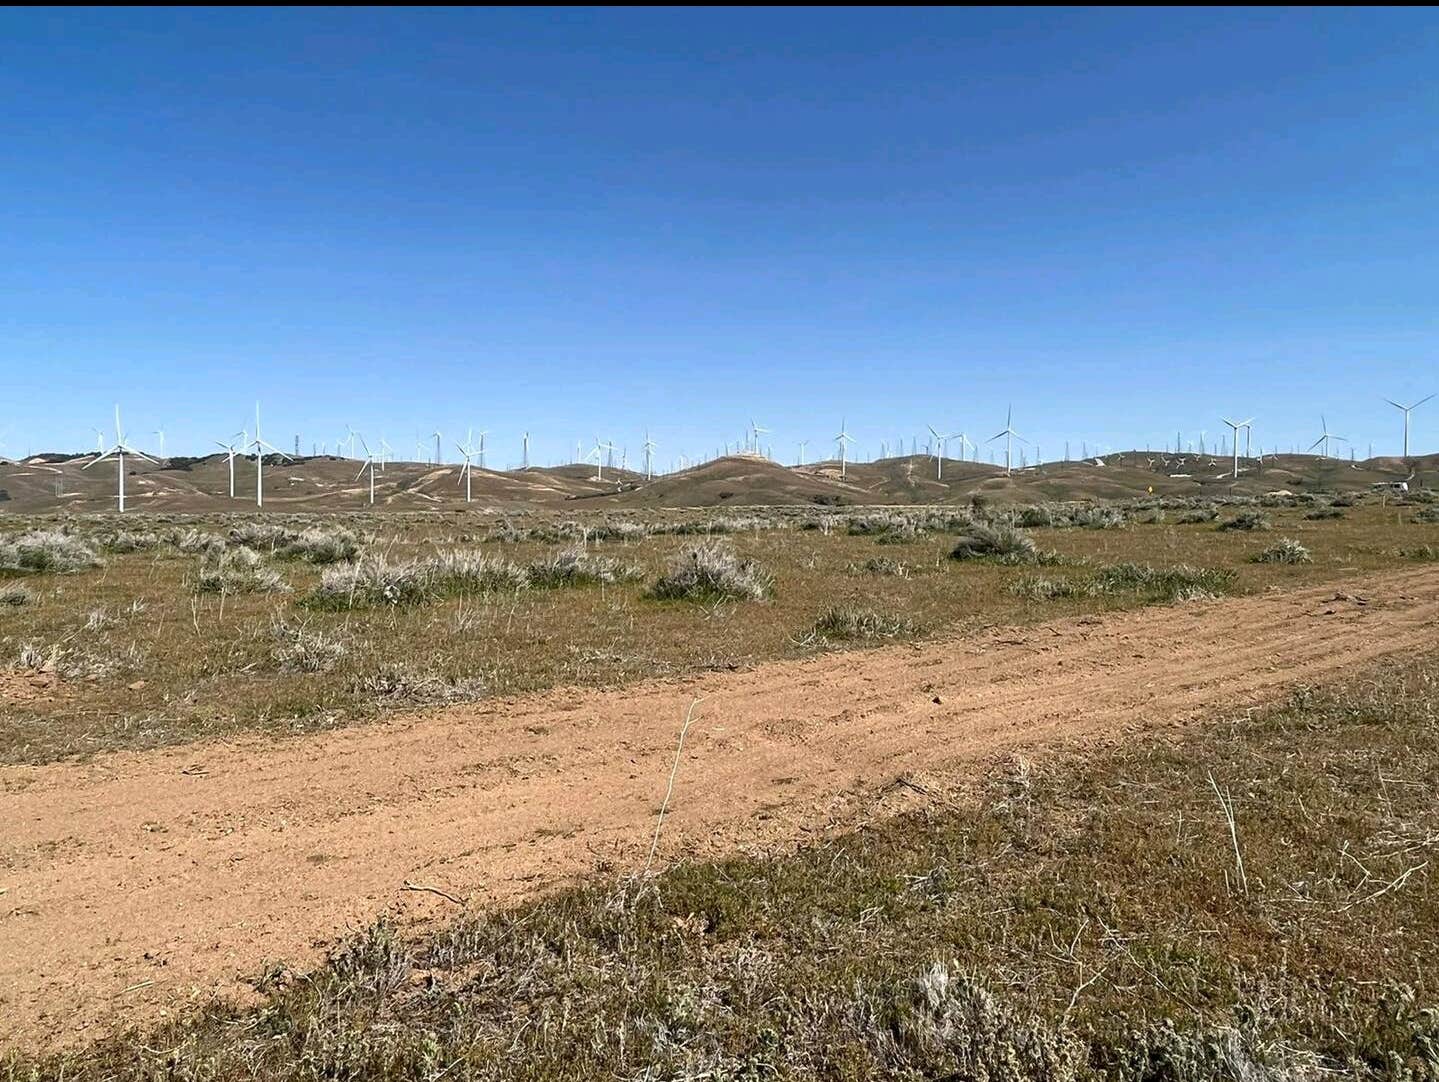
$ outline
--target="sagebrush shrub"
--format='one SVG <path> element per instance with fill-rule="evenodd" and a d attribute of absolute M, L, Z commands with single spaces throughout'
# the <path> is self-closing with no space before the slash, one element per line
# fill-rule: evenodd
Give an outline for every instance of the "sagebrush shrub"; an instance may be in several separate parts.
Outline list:
<path fill-rule="evenodd" d="M 1273 563 L 1296 564 L 1311 562 L 1311 557 L 1308 549 L 1296 540 L 1288 538 L 1284 538 L 1254 555 L 1253 561 L 1259 563 Z"/>
<path fill-rule="evenodd" d="M 555 587 L 613 583 L 636 580 L 644 574 L 639 567 L 607 557 L 597 556 L 580 547 L 572 547 L 532 561 L 526 569 L 529 582 L 538 587 Z"/>
<path fill-rule="evenodd" d="M 973 523 L 959 536 L 950 557 L 959 560 L 989 558 L 1011 563 L 1034 562 L 1038 557 L 1037 547 L 1033 539 L 1016 527 L 994 524 Z"/>
<path fill-rule="evenodd" d="M 664 599 L 720 599 L 761 600 L 769 594 L 773 585 L 772 577 L 753 560 L 739 557 L 721 542 L 706 542 L 686 548 L 675 558 L 667 572 L 657 580 L 651 591 L 653 596 Z"/>
<path fill-rule="evenodd" d="M 103 562 L 93 549 L 75 536 L 56 530 L 33 530 L 12 539 L 0 540 L 0 572 L 32 572 L 73 573 L 100 566 Z"/>
<path fill-rule="evenodd" d="M 277 571 L 265 565 L 258 553 L 245 547 L 202 558 L 195 589 L 201 593 L 218 593 L 223 595 L 288 592 L 291 588 Z"/>
<path fill-rule="evenodd" d="M 360 536 L 353 531 L 342 528 L 323 528 L 311 527 L 279 545 L 275 554 L 281 558 L 300 560 L 318 565 L 323 565 L 353 561 L 360 552 L 362 542 Z"/>
<path fill-rule="evenodd" d="M 916 631 L 915 623 L 903 615 L 878 611 L 872 608 L 850 604 L 829 607 L 815 622 L 809 631 L 812 636 L 834 640 L 858 640 L 882 638 L 893 638 L 911 635 Z"/>
<path fill-rule="evenodd" d="M 1266 530 L 1270 528 L 1269 520 L 1262 512 L 1252 509 L 1239 512 L 1235 517 L 1218 524 L 1217 529 L 1223 531 L 1255 531 Z"/>
<path fill-rule="evenodd" d="M 18 583 L 0 585 L 0 606 L 7 607 L 19 607 L 30 603 L 34 596 L 28 588 Z"/>

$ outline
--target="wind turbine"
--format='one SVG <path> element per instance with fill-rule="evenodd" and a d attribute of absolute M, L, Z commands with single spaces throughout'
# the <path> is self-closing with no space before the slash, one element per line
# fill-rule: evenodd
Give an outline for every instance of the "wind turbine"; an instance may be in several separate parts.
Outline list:
<path fill-rule="evenodd" d="M 485 455 L 485 438 L 488 434 L 487 429 L 478 433 L 479 444 L 477 453 L 479 465 L 482 469 L 486 468 Z M 473 443 L 474 436 L 471 436 L 468 442 Z"/>
<path fill-rule="evenodd" d="M 977 450 L 977 445 L 970 441 L 965 433 L 962 432 L 956 436 L 960 440 L 961 450 L 959 458 L 962 463 L 965 459 L 964 453 L 966 445 L 972 452 Z"/>
<path fill-rule="evenodd" d="M 435 444 L 435 464 L 439 465 L 442 459 L 441 446 L 442 433 L 437 429 L 432 434 Z"/>
<path fill-rule="evenodd" d="M 1012 454 L 1012 443 L 1013 439 L 1019 439 L 1021 443 L 1028 443 L 1019 434 L 1012 429 L 1012 404 L 1007 411 L 1006 427 L 986 442 L 993 442 L 1003 436 L 1006 440 L 1006 476 L 1011 476 Z"/>
<path fill-rule="evenodd" d="M 947 450 L 947 444 L 950 439 L 954 438 L 954 434 L 941 434 L 931 425 L 927 426 L 935 441 L 936 474 L 937 480 L 942 480 L 943 461 Z"/>
<path fill-rule="evenodd" d="M 769 434 L 772 430 L 757 425 L 751 417 L 750 424 L 751 430 L 753 437 L 754 450 L 757 454 L 761 453 L 760 446 L 760 438 L 761 434 Z"/>
<path fill-rule="evenodd" d="M 154 433 L 158 439 L 158 453 L 160 461 L 165 459 L 165 433 L 163 428 L 158 428 Z"/>
<path fill-rule="evenodd" d="M 237 453 L 242 455 L 246 444 L 247 432 L 242 431 L 231 436 L 232 442 L 227 444 L 216 440 L 217 445 L 227 452 L 227 460 L 229 479 L 229 498 L 233 500 L 235 496 L 235 469 L 234 464 Z M 241 439 L 238 448 L 233 441 L 237 435 Z"/>
<path fill-rule="evenodd" d="M 1310 452 L 1322 444 L 1321 457 L 1330 457 L 1330 441 L 1348 442 L 1346 438 L 1330 433 L 1327 428 L 1327 422 L 1321 413 L 1321 420 L 1322 434 L 1309 448 Z M 1407 429 L 1407 413 L 1406 415 L 1406 431 Z"/>
<path fill-rule="evenodd" d="M 261 438 L 260 417 L 260 408 L 257 400 L 255 409 L 256 417 L 256 435 L 249 445 L 253 449 L 256 465 L 256 506 L 260 508 L 263 504 L 263 462 L 264 452 L 266 448 L 286 459 L 292 458 Z"/>
<path fill-rule="evenodd" d="M 369 474 L 369 503 L 372 507 L 374 503 L 375 472 L 376 460 L 362 435 L 358 437 L 366 455 L 361 467 L 355 478 L 357 480 L 364 475 L 368 468 Z"/>
<path fill-rule="evenodd" d="M 1432 394 L 1410 405 L 1406 406 L 1387 398 L 1384 400 L 1402 412 L 1404 417 L 1403 428 L 1403 457 L 1407 459 L 1409 455 L 1409 439 L 1410 417 L 1412 411 L 1436 396 Z"/>
<path fill-rule="evenodd" d="M 799 456 L 798 466 L 805 466 L 804 455 L 805 449 L 809 441 L 808 440 L 804 440 L 798 442 Z"/>
<path fill-rule="evenodd" d="M 1247 430 L 1252 423 L 1253 418 L 1242 421 L 1236 422 L 1226 418 L 1220 418 L 1233 432 L 1233 478 L 1237 480 L 1239 468 L 1238 434 L 1241 429 Z"/>
<path fill-rule="evenodd" d="M 585 458 L 594 457 L 596 461 L 597 472 L 593 480 L 603 481 L 603 468 L 605 460 L 605 452 L 612 456 L 614 448 L 612 441 L 602 444 L 596 436 L 594 449 Z"/>
<path fill-rule="evenodd" d="M 118 490 L 118 509 L 122 514 L 125 509 L 125 471 L 124 458 L 127 453 L 147 461 L 154 462 L 154 459 L 131 447 L 125 441 L 120 420 L 120 411 L 117 404 L 115 410 L 116 444 L 81 468 L 86 469 L 99 462 L 112 457 L 117 460 Z"/>
<path fill-rule="evenodd" d="M 657 448 L 657 444 L 651 438 L 647 429 L 643 446 L 645 460 L 645 468 L 646 480 L 652 480 L 653 476 L 653 451 Z"/>
<path fill-rule="evenodd" d="M 380 442 L 380 449 L 379 460 L 381 473 L 383 472 L 387 463 L 389 454 L 393 449 L 382 435 Z"/>
<path fill-rule="evenodd" d="M 529 452 L 529 448 L 530 434 L 526 431 L 523 435 L 522 469 L 526 470 L 530 467 Z"/>
<path fill-rule="evenodd" d="M 464 483 L 467 503 L 471 502 L 471 485 L 472 459 L 477 455 L 472 445 L 473 440 L 469 439 L 466 445 L 455 444 L 457 448 L 463 457 L 463 464 L 461 468 L 461 478 Z"/>
<path fill-rule="evenodd" d="M 838 446 L 842 480 L 846 475 L 846 445 L 855 442 L 847 432 L 847 428 L 844 419 L 842 420 L 841 430 L 834 438 Z"/>

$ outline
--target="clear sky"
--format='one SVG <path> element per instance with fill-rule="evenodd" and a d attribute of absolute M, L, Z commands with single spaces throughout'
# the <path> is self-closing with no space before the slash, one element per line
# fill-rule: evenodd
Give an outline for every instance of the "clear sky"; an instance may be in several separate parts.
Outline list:
<path fill-rule="evenodd" d="M 5 9 L 0 23 L 0 453 L 89 447 L 119 401 L 133 443 L 193 454 L 248 422 L 258 397 L 274 443 L 334 441 L 348 423 L 413 455 L 416 431 L 490 429 L 491 466 L 518 460 L 520 431 L 532 430 L 537 461 L 568 459 L 576 439 L 608 438 L 636 453 L 647 425 L 668 456 L 710 451 L 755 417 L 784 461 L 808 438 L 810 459 L 846 419 L 864 455 L 926 426 L 991 436 L 1014 401 L 1014 427 L 1044 449 L 1140 445 L 1219 431 L 1221 415 L 1251 416 L 1264 446 L 1313 441 L 1321 412 L 1364 453 L 1397 453 L 1400 417 L 1379 396 L 1413 399 L 1439 389 L 1439 13 L 1407 10 L 1297 11 L 56 11 Z M 1415 450 L 1439 449 L 1439 400 L 1415 413 Z"/>

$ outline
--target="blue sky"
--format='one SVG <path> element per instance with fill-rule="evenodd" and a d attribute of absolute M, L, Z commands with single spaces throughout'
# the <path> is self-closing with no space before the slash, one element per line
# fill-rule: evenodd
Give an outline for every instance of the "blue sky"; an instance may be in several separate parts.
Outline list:
<path fill-rule="evenodd" d="M 845 417 L 865 453 L 926 426 L 992 435 L 1013 399 L 1016 427 L 1054 457 L 1063 445 L 1137 446 L 1220 429 L 1220 415 L 1252 415 L 1264 446 L 1314 440 L 1321 411 L 1364 452 L 1397 453 L 1400 417 L 1379 396 L 1414 399 L 1439 389 L 1435 285 L 1439 280 L 1439 14 L 1409 10 L 1297 11 L 9 11 L 0 26 L 0 452 L 89 447 L 118 400 L 135 443 L 163 425 L 169 453 L 197 452 L 245 423 L 259 397 L 274 443 L 333 441 L 349 424 L 412 451 L 415 431 L 490 429 L 491 465 L 517 460 L 520 431 L 532 430 L 537 461 L 568 459 L 577 438 L 607 437 L 636 451 L 647 425 L 667 456 L 708 452 L 756 417 L 785 461 L 806 438 L 811 459 Z M 1439 449 L 1439 400 L 1415 414 L 1415 449 Z"/>

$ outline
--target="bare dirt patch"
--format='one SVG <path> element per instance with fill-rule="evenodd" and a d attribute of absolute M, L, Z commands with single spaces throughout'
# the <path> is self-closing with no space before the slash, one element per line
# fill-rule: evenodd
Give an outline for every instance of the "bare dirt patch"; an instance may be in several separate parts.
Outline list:
<path fill-rule="evenodd" d="M 0 857 L 0 1012 L 11 1021 L 6 1038 L 31 1045 L 74 1042 L 117 1018 L 154 1017 L 213 994 L 241 997 L 266 961 L 315 961 L 323 944 L 384 912 L 415 921 L 519 897 L 599 867 L 636 867 L 643 861 L 671 765 L 679 722 L 692 699 L 703 699 L 687 739 L 661 845 L 662 856 L 783 845 L 845 818 L 865 796 L 910 771 L 969 773 L 1016 749 L 1106 739 L 1269 702 L 1294 685 L 1318 683 L 1367 661 L 1415 650 L 1431 639 L 1439 609 L 1439 570 L 1427 567 L 1268 596 L 1096 616 L 855 654 L 833 655 L 608 691 L 560 691 L 445 710 L 365 728 L 268 743 L 259 739 L 97 757 L 89 762 L 0 769 L 6 812 Z"/>

